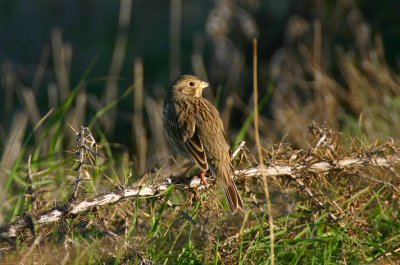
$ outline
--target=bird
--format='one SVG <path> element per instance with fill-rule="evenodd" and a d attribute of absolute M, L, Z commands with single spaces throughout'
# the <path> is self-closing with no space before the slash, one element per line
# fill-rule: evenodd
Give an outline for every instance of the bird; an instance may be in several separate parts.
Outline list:
<path fill-rule="evenodd" d="M 217 182 L 223 189 L 232 213 L 239 211 L 244 211 L 244 203 L 236 186 L 233 180 L 233 166 L 231 160 L 230 148 L 226 139 L 223 123 L 219 113 L 215 106 L 209 101 L 202 97 L 202 92 L 209 84 L 195 76 L 191 75 L 183 75 L 176 79 L 168 90 L 164 101 L 163 110 L 163 127 L 168 140 L 177 153 L 192 160 L 201 169 L 200 177 L 204 178 L 205 171 L 210 170 Z"/>

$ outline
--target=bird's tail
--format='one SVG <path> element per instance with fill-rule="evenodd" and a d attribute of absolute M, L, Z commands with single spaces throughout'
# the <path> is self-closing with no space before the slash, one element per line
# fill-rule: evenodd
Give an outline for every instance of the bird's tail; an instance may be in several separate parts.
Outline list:
<path fill-rule="evenodd" d="M 244 203 L 236 186 L 234 182 L 229 169 L 223 167 L 218 170 L 220 174 L 218 174 L 222 183 L 222 185 L 232 213 L 234 213 L 237 211 L 244 211 Z"/>

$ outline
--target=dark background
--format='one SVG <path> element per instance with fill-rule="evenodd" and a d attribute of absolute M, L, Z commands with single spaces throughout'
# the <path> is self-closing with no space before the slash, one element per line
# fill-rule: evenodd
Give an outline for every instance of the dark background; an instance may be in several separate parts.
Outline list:
<path fill-rule="evenodd" d="M 56 27 L 62 28 L 64 40 L 72 45 L 74 54 L 72 68 L 73 80 L 79 79 L 85 68 L 96 55 L 99 57 L 92 75 L 106 75 L 110 61 L 118 27 L 119 1 L 95 0 L 89 1 L 74 0 L 62 1 L 40 0 L 32 1 L 28 0 L 0 1 L 0 62 L 9 61 L 22 67 L 33 67 L 37 64 L 44 49 L 49 44 L 52 30 Z M 169 1 L 139 0 L 133 2 L 132 13 L 132 21 L 128 30 L 129 39 L 124 72 L 129 77 L 133 57 L 143 57 L 149 78 L 147 82 L 154 83 L 167 80 L 168 70 L 169 36 Z M 321 12 L 329 13 L 339 1 L 235 1 L 245 7 L 251 2 L 258 2 L 259 8 L 252 13 L 259 27 L 263 55 L 268 58 L 283 44 L 284 29 L 289 18 L 294 15 L 298 15 L 310 20 L 323 16 L 330 16 Z M 392 0 L 375 1 L 369 0 L 362 0 L 355 3 L 372 27 L 373 31 L 382 35 L 384 42 L 389 63 L 397 68 L 399 63 L 400 31 L 400 19 L 398 13 L 400 9 L 400 2 Z M 205 25 L 208 14 L 216 1 L 182 1 L 182 69 L 190 71 L 190 55 L 193 49 L 193 38 L 197 36 L 208 41 Z M 238 45 L 249 45 L 246 43 L 238 43 Z"/>
<path fill-rule="evenodd" d="M 338 46 L 348 50 L 358 45 L 351 27 L 360 17 L 373 41 L 373 36 L 382 35 L 386 60 L 393 71 L 398 71 L 400 63 L 400 2 L 394 0 L 326 1 L 320 0 L 292 1 L 288 0 L 274 1 L 249 0 L 235 1 L 175 1 L 181 8 L 181 23 L 179 47 L 180 58 L 174 59 L 179 71 L 175 73 L 171 71 L 170 35 L 171 29 L 170 18 L 172 1 L 136 0 L 132 2 L 131 20 L 127 27 L 118 26 L 120 2 L 105 0 L 67 0 L 63 1 L 41 0 L 5 0 L 0 2 L 0 68 L 4 71 L 11 68 L 22 86 L 31 86 L 39 63 L 44 53 L 48 53 L 45 75 L 35 93 L 42 116 L 48 111 L 46 86 L 55 80 L 52 44 L 52 35 L 55 30 L 60 30 L 63 42 L 72 48 L 69 82 L 71 89 L 79 82 L 92 61 L 96 58 L 94 65 L 89 74 L 86 91 L 101 97 L 105 90 L 105 80 L 109 72 L 117 36 L 121 34 L 127 37 L 126 51 L 118 78 L 119 94 L 132 83 L 133 63 L 135 58 L 141 58 L 144 66 L 144 82 L 146 95 L 162 99 L 165 88 L 178 73 L 193 73 L 191 57 L 196 52 L 202 55 L 208 79 L 213 86 L 212 94 L 224 97 L 226 91 L 232 89 L 246 102 L 251 99 L 252 61 L 252 37 L 258 37 L 259 47 L 260 82 L 263 90 L 271 82 L 270 74 L 271 60 L 282 47 L 290 48 L 293 44 L 287 30 L 288 22 L 294 18 L 299 18 L 312 25 L 317 20 L 321 22 L 324 63 L 334 77 L 338 72 L 336 63 L 333 57 Z M 217 29 L 212 32 L 206 30 L 218 6 L 231 6 L 231 17 L 221 22 L 226 22 L 228 29 L 223 29 L 217 18 Z M 132 110 L 132 101 L 123 101 L 118 105 L 117 127 L 129 129 L 130 114 Z M 240 65 L 232 82 L 227 81 L 234 54 L 239 54 Z M 1 129 L 6 131 L 11 122 L 10 113 L 0 107 Z M 263 114 L 270 119 L 274 119 L 274 114 L 270 103 Z M 2 74 L 1 95 L 5 94 L 5 75 Z M 244 119 L 234 119 L 233 126 L 239 126 Z M 14 109 L 18 109 L 18 97 L 13 97 Z M 89 112 L 86 121 L 90 121 L 93 112 Z M 220 100 L 219 106 L 224 107 L 224 100 Z M 351 16 L 352 11 L 358 15 Z"/>

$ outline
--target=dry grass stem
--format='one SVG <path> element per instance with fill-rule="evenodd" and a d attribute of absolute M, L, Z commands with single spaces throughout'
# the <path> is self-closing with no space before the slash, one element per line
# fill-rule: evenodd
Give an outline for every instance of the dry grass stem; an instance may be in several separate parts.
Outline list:
<path fill-rule="evenodd" d="M 258 96 L 258 68 L 257 61 L 258 63 L 257 43 L 257 39 L 253 39 L 253 90 L 254 110 L 253 108 L 254 116 L 254 121 L 255 141 L 257 149 L 259 164 L 263 164 L 264 158 L 263 159 L 262 149 L 259 132 L 259 119 Z M 275 264 L 274 237 L 274 227 L 269 189 L 268 185 L 267 176 L 261 172 L 261 176 L 263 181 L 264 190 L 266 198 L 267 206 L 270 236 L 270 256 L 271 264 L 273 265 Z"/>

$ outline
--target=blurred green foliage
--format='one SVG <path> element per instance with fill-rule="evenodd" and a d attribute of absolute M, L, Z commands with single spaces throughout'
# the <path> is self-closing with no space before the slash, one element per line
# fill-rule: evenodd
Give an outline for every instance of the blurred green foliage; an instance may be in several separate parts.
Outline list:
<path fill-rule="evenodd" d="M 133 83 L 133 66 L 135 58 L 141 58 L 143 63 L 145 96 L 162 99 L 165 87 L 171 82 L 171 62 L 176 64 L 182 73 L 198 72 L 193 63 L 194 55 L 200 55 L 207 77 L 212 85 L 212 91 L 205 91 L 207 98 L 218 99 L 216 103 L 220 109 L 224 109 L 228 96 L 235 94 L 246 104 L 250 104 L 252 96 L 252 37 L 259 37 L 259 47 L 260 97 L 272 95 L 262 112 L 267 119 L 276 119 L 275 90 L 283 91 L 275 84 L 288 78 L 278 71 L 279 80 L 273 77 L 276 58 L 280 59 L 281 51 L 289 52 L 294 51 L 294 56 L 301 56 L 300 61 L 306 61 L 302 44 L 312 50 L 315 21 L 321 21 L 322 42 L 321 54 L 323 58 L 321 68 L 346 89 L 336 55 L 339 47 L 345 51 L 354 49 L 360 63 L 373 45 L 374 35 L 382 34 L 386 61 L 392 69 L 399 70 L 400 18 L 397 13 L 400 8 L 400 2 L 387 0 L 378 2 L 370 0 L 348 1 L 320 1 L 316 0 L 294 1 L 229 0 L 207 1 L 166 1 L 142 0 L 132 1 L 131 21 L 126 27 L 119 26 L 121 1 L 95 0 L 66 0 L 62 1 L 38 0 L 0 1 L 0 67 L 1 71 L 0 96 L 4 98 L 9 71 L 15 74 L 19 84 L 15 89 L 17 95 L 21 85 L 31 88 L 41 60 L 45 57 L 45 73 L 34 93 L 41 116 L 49 110 L 48 87 L 55 84 L 59 88 L 54 57 L 54 32 L 60 32 L 64 44 L 72 49 L 71 61 L 68 67 L 70 90 L 80 82 L 84 73 L 95 58 L 94 64 L 85 82 L 85 93 L 100 98 L 100 104 L 106 105 L 104 98 L 108 78 L 116 78 L 119 96 Z M 115 131 L 127 131 L 130 127 L 133 101 L 128 98 L 118 102 Z M 0 108 L 1 129 L 7 132 L 11 124 L 11 114 L 20 108 L 22 98 L 14 95 L 10 97 L 9 107 Z M 110 76 L 117 39 L 121 33 L 127 36 L 126 48 L 118 76 Z M 237 118 L 230 122 L 234 131 L 238 131 L 249 115 L 236 107 L 231 112 Z M 175 4 L 180 7 L 181 20 L 179 29 L 171 29 L 171 6 Z M 181 35 L 176 39 L 180 56 L 172 59 L 171 46 L 174 40 L 170 33 L 175 30 Z M 352 116 L 340 120 L 359 120 L 359 113 L 345 111 Z M 302 89 L 299 84 L 289 85 L 289 89 L 296 93 Z M 304 28 L 289 27 L 294 20 L 303 24 Z M 312 93 L 300 93 L 302 100 L 311 99 Z M 89 107 L 85 121 L 90 121 L 94 110 Z M 301 77 L 307 82 L 312 81 L 313 76 L 306 73 Z M 118 137 L 123 144 L 133 144 L 125 137 Z M 296 66 L 289 62 L 290 70 L 297 74 Z M 284 63 L 278 67 L 288 68 Z M 110 140 L 115 141 L 111 132 Z M 325 117 L 314 117 L 320 120 Z"/>
<path fill-rule="evenodd" d="M 119 1 L 97 0 L 63 0 L 59 1 L 43 0 L 5 0 L 0 2 L 0 64 L 9 59 L 18 67 L 22 67 L 21 71 L 28 83 L 33 74 L 32 67 L 37 65 L 44 48 L 49 45 L 52 31 L 55 27 L 61 28 L 64 40 L 72 45 L 73 55 L 71 76 L 72 82 L 77 82 L 92 59 L 98 55 L 98 60 L 92 73 L 93 77 L 105 76 L 109 67 L 118 28 Z M 131 80 L 133 58 L 142 56 L 145 67 L 145 82 L 151 85 L 168 84 L 169 28 L 169 1 L 138 0 L 133 2 L 132 21 L 128 29 L 129 38 L 127 52 L 121 77 Z M 238 1 L 240 5 L 248 8 L 255 17 L 260 31 L 260 56 L 267 60 L 283 43 L 285 26 L 290 16 L 297 15 L 311 20 L 320 18 L 331 11 L 333 5 L 339 5 L 341 1 L 286 1 Z M 393 67 L 399 67 L 400 27 L 400 20 L 398 13 L 400 2 L 388 0 L 380 1 L 378 5 L 374 0 L 358 0 L 357 4 L 374 31 L 382 34 L 386 48 L 387 58 Z M 208 15 L 213 6 L 213 1 L 182 1 L 182 68 L 184 72 L 191 72 L 190 56 L 193 51 L 194 37 L 205 37 L 205 23 Z M 235 39 L 242 42 L 237 45 L 249 48 L 249 44 L 239 39 Z"/>

